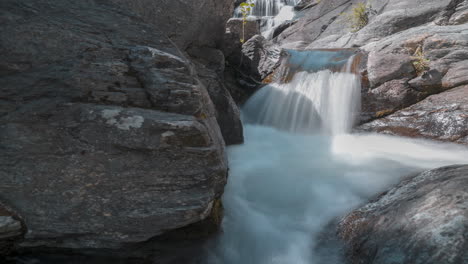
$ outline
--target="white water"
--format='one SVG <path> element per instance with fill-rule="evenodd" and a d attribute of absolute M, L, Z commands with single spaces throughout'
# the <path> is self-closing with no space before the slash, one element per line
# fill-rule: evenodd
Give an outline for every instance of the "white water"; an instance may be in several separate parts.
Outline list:
<path fill-rule="evenodd" d="M 462 146 L 371 134 L 354 135 L 346 134 L 355 115 L 352 109 L 356 109 L 356 78 L 349 73 L 333 73 L 327 70 L 314 73 L 297 73 L 289 84 L 273 84 L 264 88 L 251 98 L 244 111 L 245 117 L 252 123 L 245 126 L 245 144 L 228 148 L 230 174 L 223 198 L 225 217 L 222 224 L 223 232 L 210 248 L 206 262 L 212 264 L 343 264 L 340 245 L 334 238 L 333 225 L 328 225 L 354 208 L 366 202 L 371 197 L 397 183 L 400 178 L 423 170 L 453 164 L 468 163 L 468 149 Z"/>
<path fill-rule="evenodd" d="M 247 122 L 273 126 L 285 130 L 296 132 L 308 132 L 321 130 L 334 134 L 338 134 L 346 132 L 350 130 L 353 124 L 359 108 L 360 86 L 359 80 L 354 74 L 348 73 L 334 73 L 328 70 L 324 70 L 317 73 L 311 74 L 304 72 L 297 73 L 289 83 L 281 84 L 272 84 L 265 87 L 251 98 L 247 103 L 244 108 L 246 115 Z"/>
<path fill-rule="evenodd" d="M 296 14 L 293 6 L 283 6 L 280 10 L 277 15 L 271 17 L 267 17 L 267 19 L 263 22 L 261 27 L 262 35 L 263 36 L 267 39 L 271 39 L 273 36 L 274 31 L 276 27 L 287 21 L 289 21 L 293 20 Z"/>
<path fill-rule="evenodd" d="M 255 5 L 252 9 L 249 15 L 253 17 L 262 18 L 261 26 L 261 30 L 262 34 L 265 38 L 271 38 L 275 27 L 281 24 L 286 21 L 294 19 L 295 14 L 294 7 L 300 0 L 253 0 L 250 2 Z M 237 9 L 235 12 L 235 17 L 241 17 L 241 12 Z"/>

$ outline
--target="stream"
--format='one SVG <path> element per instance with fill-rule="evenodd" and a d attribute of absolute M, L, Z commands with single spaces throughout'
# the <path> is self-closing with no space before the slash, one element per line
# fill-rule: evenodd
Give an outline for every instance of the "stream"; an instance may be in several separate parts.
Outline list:
<path fill-rule="evenodd" d="M 290 81 L 272 83 L 264 87 L 251 97 L 243 108 L 243 118 L 245 126 L 245 144 L 228 147 L 230 174 L 223 198 L 225 216 L 222 225 L 222 234 L 210 244 L 206 262 L 212 264 L 345 264 L 340 243 L 335 234 L 336 220 L 397 183 L 404 177 L 432 168 L 466 162 L 468 155 L 466 148 L 453 144 L 373 134 L 350 134 L 359 112 L 360 82 L 350 69 L 354 55 L 343 61 L 342 71 L 334 72 L 328 69 L 342 54 L 324 51 L 292 52 L 288 66 L 297 61 L 296 69 L 305 70 L 296 72 Z"/>

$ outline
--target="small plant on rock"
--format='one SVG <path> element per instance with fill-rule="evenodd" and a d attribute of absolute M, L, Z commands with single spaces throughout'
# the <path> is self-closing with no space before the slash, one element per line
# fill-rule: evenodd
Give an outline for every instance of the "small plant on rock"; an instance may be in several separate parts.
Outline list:
<path fill-rule="evenodd" d="M 344 15 L 346 21 L 350 24 L 351 24 L 351 32 L 356 32 L 358 31 L 367 25 L 369 21 L 369 15 L 373 12 L 371 4 L 367 4 L 363 2 L 359 2 L 361 3 L 357 3 L 354 7 L 352 7 L 351 11 L 347 13 L 343 13 L 342 15 Z"/>
<path fill-rule="evenodd" d="M 250 13 L 250 12 L 255 5 L 252 2 L 251 4 L 251 0 L 249 0 L 240 4 L 240 9 L 242 16 L 242 36 L 240 40 L 241 44 L 245 42 L 245 26 L 247 23 L 247 17 Z"/>
<path fill-rule="evenodd" d="M 413 59 L 413 62 L 412 63 L 418 75 L 420 75 L 424 72 L 429 69 L 429 66 L 430 60 L 426 58 L 422 48 L 421 45 L 419 45 L 416 50 L 414 54 L 411 58 Z"/>

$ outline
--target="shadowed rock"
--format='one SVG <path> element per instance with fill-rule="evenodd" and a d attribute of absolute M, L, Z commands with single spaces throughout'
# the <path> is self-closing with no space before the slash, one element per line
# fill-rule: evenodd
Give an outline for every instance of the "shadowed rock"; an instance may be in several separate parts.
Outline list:
<path fill-rule="evenodd" d="M 227 169 L 223 140 L 216 119 L 216 110 L 205 87 L 200 80 L 192 64 L 158 28 L 129 13 L 123 8 L 105 1 L 73 1 L 69 0 L 39 1 L 22 1 L 4 0 L 0 5 L 2 24 L 0 31 L 2 59 L 0 63 L 0 200 L 13 209 L 24 222 L 27 232 L 19 247 L 99 248 L 116 249 L 135 243 L 143 242 L 168 231 L 196 223 L 209 216 L 226 183 Z"/>

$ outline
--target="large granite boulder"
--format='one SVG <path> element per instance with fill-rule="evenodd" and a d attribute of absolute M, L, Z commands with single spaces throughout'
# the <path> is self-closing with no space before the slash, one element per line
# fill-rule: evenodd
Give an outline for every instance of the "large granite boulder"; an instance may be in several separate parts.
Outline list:
<path fill-rule="evenodd" d="M 161 31 L 125 10 L 106 1 L 75 1 L 69 0 L 35 1 L 4 0 L 0 4 L 0 47 L 2 58 L 0 62 L 0 201 L 12 208 L 28 229 L 19 247 L 118 248 L 129 243 L 142 242 L 171 230 L 183 227 L 200 221 L 211 214 L 226 182 L 227 170 L 223 140 L 216 119 L 216 112 L 205 87 L 198 77 L 192 64 Z"/>
<path fill-rule="evenodd" d="M 230 94 L 223 86 L 224 79 L 223 74 L 225 59 L 220 49 L 225 42 L 224 35 L 225 29 L 224 25 L 231 15 L 234 7 L 234 0 L 208 0 L 198 1 L 186 0 L 178 1 L 164 0 L 160 1 L 152 0 L 137 0 L 133 1 L 121 0 L 110 0 L 115 4 L 131 10 L 137 16 L 146 22 L 154 25 L 176 43 L 183 53 L 202 62 L 196 69 L 205 72 L 198 76 L 207 87 L 211 100 L 215 103 L 216 116 L 222 131 L 225 142 L 229 145 L 243 142 L 242 128 L 239 111 Z M 212 69 L 211 73 L 207 74 L 207 67 Z M 235 42 L 239 42 L 238 38 Z"/>
<path fill-rule="evenodd" d="M 346 251 L 351 264 L 357 264 L 455 264 L 468 263 L 468 192 L 465 188 L 468 184 L 468 165 L 454 165 L 424 172 L 414 177 L 403 181 L 395 187 L 364 206 L 348 214 L 341 222 L 339 226 L 339 233 L 346 243 Z"/>
<path fill-rule="evenodd" d="M 416 104 L 396 112 L 386 117 L 364 124 L 357 128 L 361 131 L 376 132 L 388 134 L 412 137 L 422 137 L 445 141 L 450 141 L 468 145 L 468 84 L 439 94 L 433 95 Z"/>

